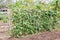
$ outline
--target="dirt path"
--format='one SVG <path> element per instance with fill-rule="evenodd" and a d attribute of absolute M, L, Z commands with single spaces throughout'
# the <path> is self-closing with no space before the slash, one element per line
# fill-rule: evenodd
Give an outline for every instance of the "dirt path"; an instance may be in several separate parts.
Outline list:
<path fill-rule="evenodd" d="M 20 38 L 10 38 L 7 40 L 60 40 L 60 31 L 56 31 L 52 32 L 48 32 L 40 33 L 28 36 L 27 36 Z"/>
<path fill-rule="evenodd" d="M 0 24 L 0 40 L 8 40 L 6 39 L 10 37 L 9 36 L 7 32 L 8 31 L 10 27 L 9 28 L 8 24 L 1 25 L 3 24 L 1 22 Z"/>

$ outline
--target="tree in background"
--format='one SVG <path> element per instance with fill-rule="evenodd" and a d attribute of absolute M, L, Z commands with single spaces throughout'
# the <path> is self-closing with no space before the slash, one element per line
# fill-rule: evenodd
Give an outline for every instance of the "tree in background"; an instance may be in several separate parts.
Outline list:
<path fill-rule="evenodd" d="M 0 0 L 0 8 L 3 7 L 8 7 L 8 5 L 12 3 L 12 0 Z"/>

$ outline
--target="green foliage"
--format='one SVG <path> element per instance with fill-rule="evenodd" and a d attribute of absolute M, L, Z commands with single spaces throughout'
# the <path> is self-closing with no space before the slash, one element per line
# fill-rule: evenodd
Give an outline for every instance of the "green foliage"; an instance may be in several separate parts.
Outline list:
<path fill-rule="evenodd" d="M 8 16 L 4 14 L 0 14 L 0 22 L 7 23 L 8 21 Z"/>
<path fill-rule="evenodd" d="M 13 12 L 12 14 L 12 18 L 13 22 L 12 20 L 13 26 L 11 31 L 12 35 L 12 36 L 19 37 L 23 35 L 32 34 L 43 31 L 51 31 L 56 28 L 54 26 L 57 20 L 56 21 L 57 17 L 56 19 L 57 16 L 55 10 L 54 11 L 51 7 L 50 9 L 50 6 L 48 6 L 45 4 L 43 4 L 47 6 L 47 8 L 46 6 L 44 10 L 43 8 L 44 8 L 42 4 L 41 2 L 41 7 L 39 4 L 35 5 L 32 6 L 31 4 L 30 6 L 25 4 L 24 4 L 20 2 L 18 2 L 15 4 L 10 6 Z M 46 8 L 48 10 L 45 10 Z"/>

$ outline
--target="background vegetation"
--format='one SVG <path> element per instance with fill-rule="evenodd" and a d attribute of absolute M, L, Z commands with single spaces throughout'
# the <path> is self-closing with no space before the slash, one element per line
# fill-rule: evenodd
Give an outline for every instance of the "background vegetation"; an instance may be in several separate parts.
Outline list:
<path fill-rule="evenodd" d="M 1 14 L 0 12 L 0 23 L 8 23 L 8 18 L 7 14 Z"/>

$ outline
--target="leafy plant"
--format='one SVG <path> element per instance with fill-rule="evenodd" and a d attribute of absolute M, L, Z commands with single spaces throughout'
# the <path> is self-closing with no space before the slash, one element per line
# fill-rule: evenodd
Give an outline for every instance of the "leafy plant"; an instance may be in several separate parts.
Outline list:
<path fill-rule="evenodd" d="M 38 3 L 37 5 L 33 5 L 33 6 L 29 4 L 29 5 L 23 4 L 23 2 L 22 3 L 21 2 L 17 2 L 16 4 L 10 6 L 11 9 L 12 9 L 13 13 L 12 13 L 12 19 L 13 21 L 12 22 L 13 24 L 12 30 L 11 33 L 12 33 L 12 36 L 19 37 L 23 35 L 27 35 L 27 34 L 33 34 L 38 32 L 41 32 L 41 31 L 52 31 L 53 29 L 55 29 L 54 25 L 56 24 L 57 21 L 56 19 L 57 19 L 57 16 L 55 10 L 52 8 L 47 9 L 47 10 L 43 9 L 44 8 L 41 2 L 41 4 L 42 6 L 39 5 Z M 47 6 L 46 8 L 48 8 Z M 43 4 L 46 5 L 46 4 Z M 30 6 L 29 6 L 30 5 Z"/>

